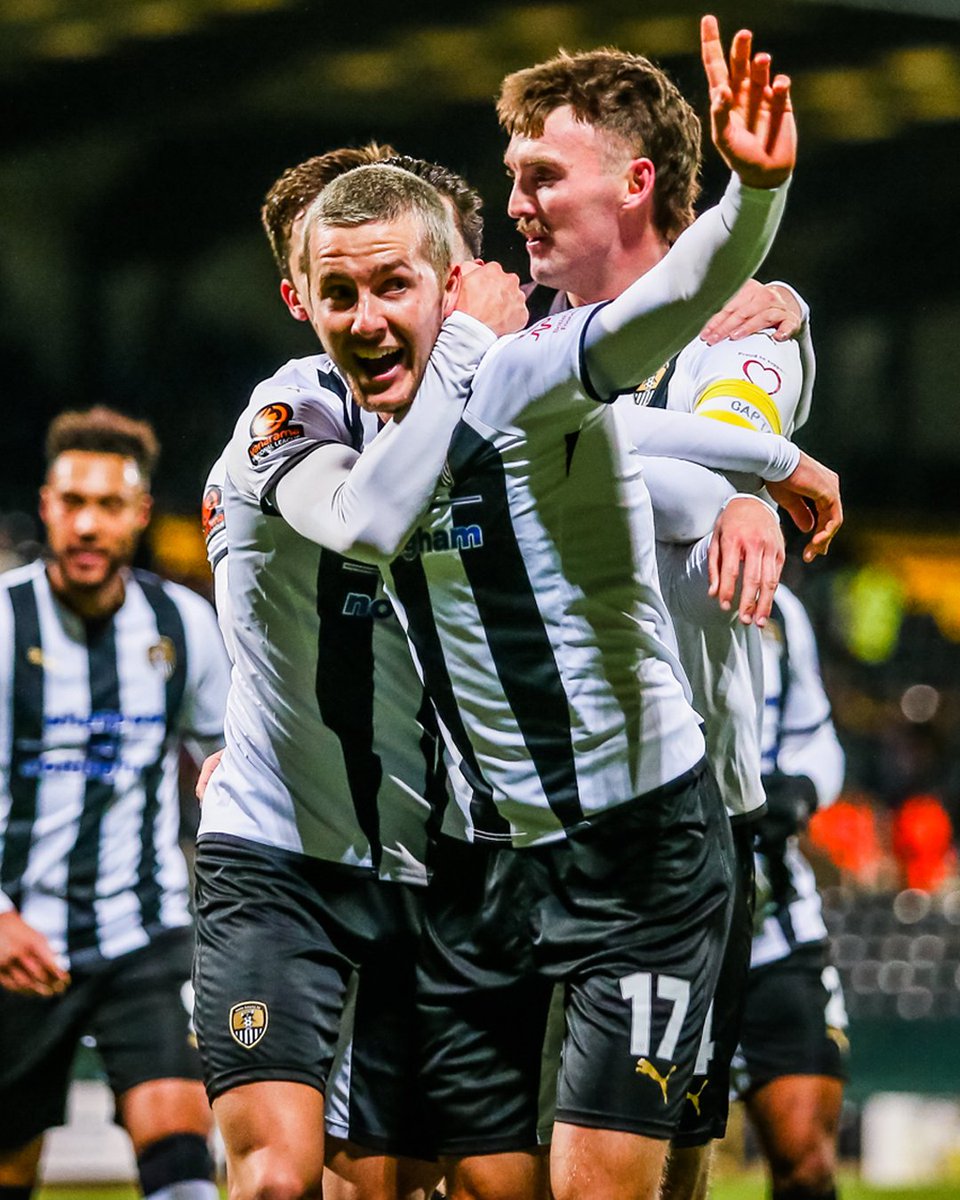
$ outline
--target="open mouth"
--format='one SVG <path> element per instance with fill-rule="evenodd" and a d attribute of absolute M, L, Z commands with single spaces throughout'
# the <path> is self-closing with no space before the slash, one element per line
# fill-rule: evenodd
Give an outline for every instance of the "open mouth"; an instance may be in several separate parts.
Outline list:
<path fill-rule="evenodd" d="M 362 380 L 369 383 L 376 382 L 385 382 L 399 365 L 403 357 L 403 352 L 401 348 L 372 351 L 356 351 L 354 357 L 358 372 Z"/>

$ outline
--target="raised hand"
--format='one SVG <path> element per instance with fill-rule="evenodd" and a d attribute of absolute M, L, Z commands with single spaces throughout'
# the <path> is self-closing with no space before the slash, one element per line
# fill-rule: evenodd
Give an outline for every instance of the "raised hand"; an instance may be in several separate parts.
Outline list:
<path fill-rule="evenodd" d="M 729 166 L 748 187 L 775 188 L 791 174 L 796 160 L 796 133 L 790 97 L 790 79 L 782 74 L 770 80 L 770 56 L 764 53 L 752 54 L 752 32 L 742 29 L 733 38 L 728 66 L 723 50 L 716 18 L 707 14 L 701 21 L 701 41 L 702 59 L 710 92 L 712 138 L 718 150 Z"/>

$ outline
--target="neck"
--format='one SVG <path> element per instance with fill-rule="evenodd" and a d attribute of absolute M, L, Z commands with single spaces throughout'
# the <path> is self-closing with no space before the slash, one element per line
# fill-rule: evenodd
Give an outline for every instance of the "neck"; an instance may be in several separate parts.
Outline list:
<path fill-rule="evenodd" d="M 85 621 L 107 620 L 122 606 L 125 596 L 125 585 L 122 572 L 117 571 L 96 588 L 78 587 L 66 579 L 58 563 L 54 561 L 48 564 L 47 573 L 52 591 L 59 601 Z"/>
<path fill-rule="evenodd" d="M 660 262 L 668 253 L 670 246 L 662 236 L 650 225 L 633 242 L 627 241 L 615 259 L 606 263 L 602 272 L 583 289 L 583 295 L 572 291 L 566 292 L 573 307 L 613 300 Z"/>

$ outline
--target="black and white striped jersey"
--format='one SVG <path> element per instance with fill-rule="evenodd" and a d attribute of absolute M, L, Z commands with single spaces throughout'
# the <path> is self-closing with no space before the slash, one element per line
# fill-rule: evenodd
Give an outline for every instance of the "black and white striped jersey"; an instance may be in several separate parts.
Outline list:
<path fill-rule="evenodd" d="M 398 604 L 452 757 L 471 789 L 445 810 L 444 832 L 472 840 L 526 847 L 550 841 L 620 804 L 656 791 L 696 766 L 705 749 L 659 586 L 651 506 L 640 463 L 611 401 L 634 387 L 702 325 L 702 319 L 746 277 L 739 273 L 774 226 L 782 194 L 752 192 L 733 184 L 720 203 L 683 234 L 664 260 L 612 302 L 555 313 L 490 349 L 480 365 L 462 421 L 455 432 L 432 507 L 389 570 L 389 587 Z"/>
<path fill-rule="evenodd" d="M 680 657 L 690 684 L 694 707 L 703 720 L 707 753 L 730 817 L 735 819 L 753 813 L 765 804 L 760 777 L 760 700 L 762 693 L 762 656 L 759 631 L 723 614 L 715 602 L 701 603 L 702 597 L 692 594 L 688 544 L 710 534 L 721 503 L 733 495 L 736 485 L 756 489 L 757 480 L 734 471 L 725 472 L 736 482 L 729 485 L 677 460 L 649 456 L 648 434 L 636 410 L 649 407 L 693 414 L 730 426 L 767 433 L 791 434 L 802 405 L 804 419 L 809 402 L 798 342 L 776 342 L 763 332 L 734 342 L 727 340 L 711 347 L 697 337 L 629 395 L 616 401 L 628 436 L 641 456 L 653 504 L 658 543 L 658 562 L 663 594 L 674 623 Z M 539 287 L 532 292 L 533 306 L 555 315 L 570 308 L 566 295 Z M 805 362 L 813 363 L 812 347 L 807 336 Z"/>
<path fill-rule="evenodd" d="M 47 937 L 53 948 L 71 966 L 123 954 L 144 945 L 161 930 L 188 924 L 187 872 L 179 846 L 178 754 L 183 738 L 214 744 L 221 735 L 229 669 L 211 607 L 193 592 L 140 571 L 127 573 L 124 603 L 109 621 L 88 624 L 58 601 L 51 589 L 43 562 L 37 562 L 0 576 L 0 887 L 25 920 Z"/>
<path fill-rule="evenodd" d="M 818 807 L 828 807 L 839 795 L 843 782 L 845 759 L 830 716 L 830 706 L 821 680 L 814 632 L 802 604 L 784 584 L 778 588 L 773 614 L 762 631 L 764 694 L 762 754 L 764 775 L 776 771 L 810 777 L 817 791 Z M 782 857 L 757 856 L 759 921 L 752 952 L 753 967 L 781 959 L 801 945 L 825 941 L 827 934 L 813 872 L 797 846 L 797 838 L 790 838 Z"/>
<path fill-rule="evenodd" d="M 454 435 L 433 506 L 389 571 L 389 579 L 450 750 L 470 790 L 445 812 L 444 830 L 454 836 L 524 846 L 549 841 L 610 808 L 662 787 L 694 766 L 703 755 L 703 741 L 687 699 L 667 614 L 658 587 L 651 509 L 638 461 L 624 443 L 611 405 L 596 402 L 580 372 L 583 331 L 599 310 L 591 307 L 564 312 L 493 348 L 480 366 L 463 420 Z"/>
<path fill-rule="evenodd" d="M 199 836 L 226 834 L 340 863 L 398 881 L 424 884 L 427 827 L 432 805 L 443 806 L 446 790 L 435 720 L 376 566 L 351 560 L 300 536 L 278 513 L 271 499 L 280 478 L 319 446 L 335 441 L 362 451 L 365 421 L 326 354 L 291 361 L 256 389 L 208 483 L 204 504 L 209 556 L 215 569 L 221 620 L 234 662 L 226 719 L 226 751 L 204 797 Z M 366 428 L 367 440 L 376 430 L 376 418 Z"/>

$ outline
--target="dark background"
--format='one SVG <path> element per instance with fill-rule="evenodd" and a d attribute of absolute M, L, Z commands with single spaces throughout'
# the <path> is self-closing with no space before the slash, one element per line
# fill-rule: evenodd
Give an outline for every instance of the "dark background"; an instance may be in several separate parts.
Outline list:
<path fill-rule="evenodd" d="M 667 66 L 704 115 L 707 100 L 697 53 L 699 5 L 685 0 L 593 0 L 587 3 L 352 4 L 297 0 L 5 0 L 0 9 L 0 388 L 4 417 L 0 510 L 31 510 L 40 473 L 42 430 L 55 411 L 101 401 L 154 419 L 166 449 L 156 490 L 163 510 L 194 510 L 206 467 L 222 445 L 253 384 L 287 358 L 314 350 L 313 335 L 287 318 L 257 217 L 262 195 L 284 167 L 339 144 L 389 138 L 402 151 L 442 161 L 464 173 L 487 199 L 487 252 L 524 271 L 524 254 L 502 211 L 507 193 L 492 99 L 503 72 L 567 49 L 611 43 L 642 51 Z M 957 224 L 960 206 L 960 0 L 722 1 L 714 5 L 726 39 L 744 23 L 794 78 L 801 157 L 785 225 L 762 276 L 792 281 L 812 303 L 820 366 L 814 415 L 799 441 L 843 472 L 848 511 L 872 520 L 950 524 L 960 507 L 955 471 L 959 460 L 960 294 Z M 709 151 L 704 199 L 716 199 L 724 177 Z"/>

